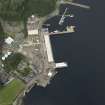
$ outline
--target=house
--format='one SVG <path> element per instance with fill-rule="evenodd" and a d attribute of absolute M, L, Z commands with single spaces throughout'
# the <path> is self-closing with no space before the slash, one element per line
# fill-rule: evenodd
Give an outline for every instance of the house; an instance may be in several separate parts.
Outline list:
<path fill-rule="evenodd" d="M 32 15 L 32 16 L 28 18 L 27 25 L 28 35 L 38 35 L 38 30 L 39 20 L 36 16 Z"/>
<path fill-rule="evenodd" d="M 5 54 L 4 53 L 4 57 L 3 55 L 2 57 L 3 62 L 8 56 L 12 54 L 13 53 L 9 51 Z"/>
<path fill-rule="evenodd" d="M 9 45 L 15 40 L 10 37 L 9 37 L 5 39 L 5 43 Z"/>

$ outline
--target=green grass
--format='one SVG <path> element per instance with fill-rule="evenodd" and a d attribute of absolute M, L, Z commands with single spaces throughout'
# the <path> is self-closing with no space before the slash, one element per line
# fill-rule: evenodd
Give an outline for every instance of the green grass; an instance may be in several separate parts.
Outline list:
<path fill-rule="evenodd" d="M 19 80 L 15 80 L 17 79 L 14 80 L 10 83 L 4 87 L 0 87 L 0 105 L 11 105 L 16 98 L 17 94 L 18 96 L 20 92 L 24 89 L 25 85 Z"/>

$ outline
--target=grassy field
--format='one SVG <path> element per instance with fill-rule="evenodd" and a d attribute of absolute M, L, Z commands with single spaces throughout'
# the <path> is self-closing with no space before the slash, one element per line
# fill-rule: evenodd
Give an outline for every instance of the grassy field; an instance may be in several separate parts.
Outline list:
<path fill-rule="evenodd" d="M 22 90 L 23 88 L 24 90 L 25 85 L 19 80 L 15 80 L 17 79 L 14 80 L 6 86 L 4 87 L 0 87 L 0 105 L 12 105 L 12 104 L 16 97 Z"/>

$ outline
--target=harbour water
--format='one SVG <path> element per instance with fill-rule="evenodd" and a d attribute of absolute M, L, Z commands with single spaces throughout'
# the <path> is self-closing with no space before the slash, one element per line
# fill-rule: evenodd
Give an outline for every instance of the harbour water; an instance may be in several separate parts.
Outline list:
<path fill-rule="evenodd" d="M 76 32 L 71 34 L 59 35 L 51 36 L 51 40 L 53 49 L 54 57 L 56 62 L 61 61 L 67 61 L 69 64 L 69 68 L 63 69 L 59 71 L 59 72 L 51 82 L 51 83 L 48 87 L 44 88 L 39 87 L 35 87 L 28 93 L 24 99 L 24 101 L 25 105 L 105 105 L 105 28 L 105 11 L 104 0 L 98 1 L 100 0 L 86 0 L 83 2 L 83 0 L 77 0 L 79 1 L 85 4 L 89 4 L 91 6 L 91 10 L 89 11 L 75 7 L 71 6 L 71 12 L 75 14 L 75 18 L 76 19 L 72 20 L 73 24 L 77 26 L 76 31 Z"/>

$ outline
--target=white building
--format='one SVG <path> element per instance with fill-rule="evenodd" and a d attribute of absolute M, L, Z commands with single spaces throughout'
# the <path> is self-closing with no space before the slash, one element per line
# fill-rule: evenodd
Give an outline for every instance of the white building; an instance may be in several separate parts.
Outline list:
<path fill-rule="evenodd" d="M 28 35 L 38 35 L 38 29 L 34 29 L 32 30 L 28 30 Z"/>
<path fill-rule="evenodd" d="M 49 70 L 48 76 L 51 77 L 52 77 L 53 73 L 50 71 Z"/>
<path fill-rule="evenodd" d="M 3 55 L 2 57 L 3 62 L 8 56 L 12 54 L 13 53 L 8 51 L 5 55 L 4 53 L 4 57 Z"/>
<path fill-rule="evenodd" d="M 6 43 L 10 45 L 10 44 L 15 40 L 10 37 L 9 37 L 5 39 L 5 43 Z"/>
<path fill-rule="evenodd" d="M 3 62 L 5 59 L 4 55 L 2 58 Z"/>

